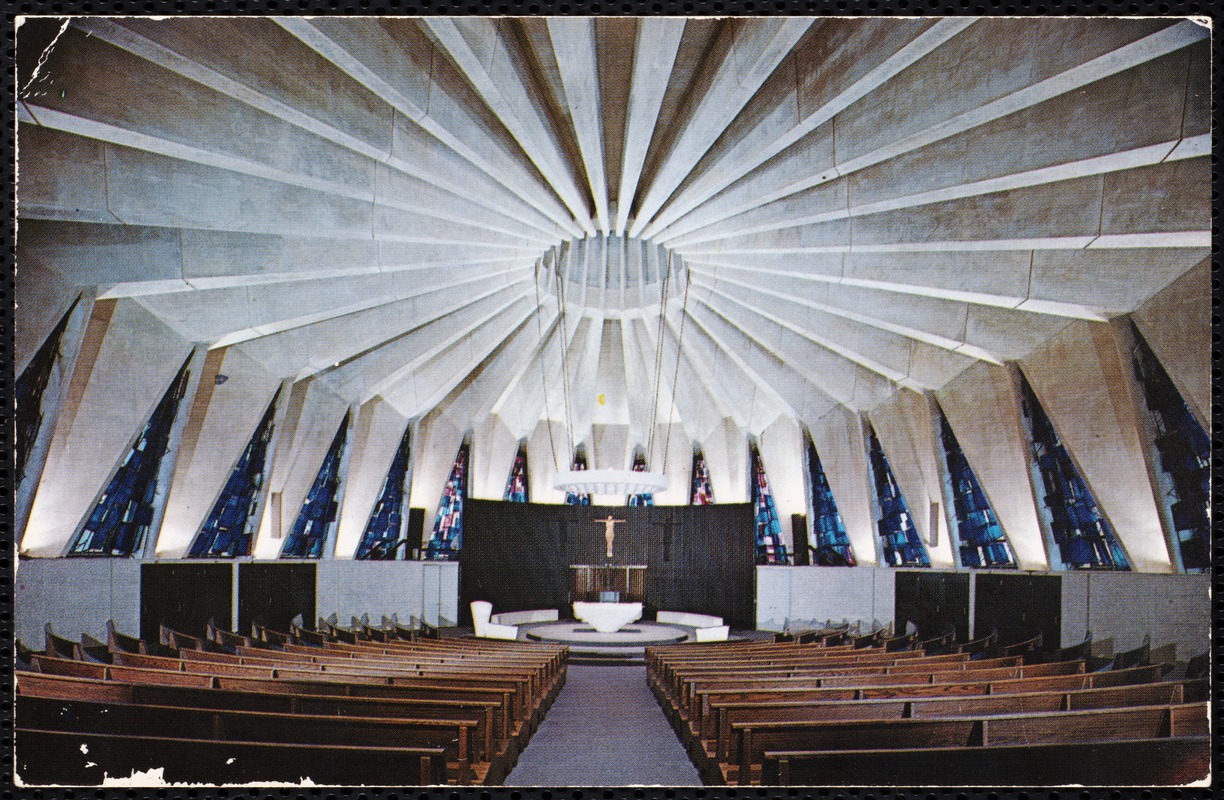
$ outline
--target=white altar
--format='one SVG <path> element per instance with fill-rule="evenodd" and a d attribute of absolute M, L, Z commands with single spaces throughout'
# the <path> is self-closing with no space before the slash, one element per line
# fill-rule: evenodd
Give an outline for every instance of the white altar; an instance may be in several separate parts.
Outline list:
<path fill-rule="evenodd" d="M 597 631 L 601 633 L 612 633 L 641 618 L 643 611 L 643 606 L 642 602 L 622 603 L 612 603 L 582 602 L 573 602 L 573 609 L 575 618 L 590 625 Z"/>

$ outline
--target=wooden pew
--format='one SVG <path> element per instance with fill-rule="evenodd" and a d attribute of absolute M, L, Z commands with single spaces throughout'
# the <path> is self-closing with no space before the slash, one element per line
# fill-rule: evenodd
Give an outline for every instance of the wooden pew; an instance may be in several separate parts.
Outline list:
<path fill-rule="evenodd" d="M 342 745 L 312 745 L 258 742 L 201 740 L 162 736 L 102 734 L 30 730 L 18 725 L 15 737 L 19 747 L 15 772 L 30 784 L 97 785 L 105 776 L 120 777 L 162 768 L 165 781 L 189 783 L 253 783 L 279 781 L 297 784 L 307 778 L 320 785 L 349 785 L 362 776 L 378 776 L 377 783 L 393 785 L 435 785 L 447 783 L 443 748 L 373 747 Z"/>
<path fill-rule="evenodd" d="M 301 713 L 340 716 L 444 719 L 454 715 L 479 716 L 481 720 L 473 734 L 487 752 L 501 754 L 510 749 L 511 737 L 507 718 L 502 712 L 500 697 L 451 699 L 447 698 L 367 698 L 338 695 L 308 695 L 214 688 L 166 687 L 154 685 L 128 684 L 93 679 L 21 673 L 17 687 L 17 695 L 51 699 L 89 700 L 99 702 L 133 703 L 268 712 L 287 714 Z"/>
<path fill-rule="evenodd" d="M 488 770 L 487 754 L 473 748 L 472 733 L 479 721 L 475 716 L 440 719 L 416 719 L 293 714 L 214 709 L 41 698 L 20 695 L 16 711 L 25 730 L 122 735 L 138 732 L 143 736 L 174 737 L 201 740 L 262 742 L 288 744 L 339 745 L 374 747 L 390 744 L 418 748 L 443 748 L 448 762 L 448 775 L 460 783 L 482 783 Z"/>
<path fill-rule="evenodd" d="M 701 740 L 706 755 L 725 761 L 730 745 L 731 723 L 759 721 L 818 721 L 824 719 L 933 719 L 966 716 L 984 716 L 1042 712 L 1072 711 L 1157 705 L 1165 706 L 1206 700 L 1206 687 L 1200 682 L 1169 682 L 1113 688 L 954 697 L 838 701 L 818 700 L 801 701 L 773 700 L 752 702 L 738 701 L 713 702 L 702 729 Z"/>
<path fill-rule="evenodd" d="M 722 767 L 726 779 L 747 783 L 762 766 L 765 751 L 815 751 L 873 749 L 900 750 L 919 747 L 984 747 L 1000 745 L 1046 744 L 1125 739 L 1148 739 L 1175 736 L 1199 736 L 1208 734 L 1207 703 L 1147 707 L 947 719 L 915 719 L 732 723 L 729 762 Z"/>
<path fill-rule="evenodd" d="M 1086 741 L 979 747 L 927 747 L 901 750 L 873 749 L 816 752 L 792 751 L 769 751 L 764 754 L 760 783 L 764 786 L 894 785 L 907 786 L 930 784 L 965 786 L 1053 786 L 1075 784 L 1091 786 L 1149 786 L 1186 784 L 1205 778 L 1210 770 L 1211 739 L 1206 736 L 1175 737 L 1104 741 Z"/>

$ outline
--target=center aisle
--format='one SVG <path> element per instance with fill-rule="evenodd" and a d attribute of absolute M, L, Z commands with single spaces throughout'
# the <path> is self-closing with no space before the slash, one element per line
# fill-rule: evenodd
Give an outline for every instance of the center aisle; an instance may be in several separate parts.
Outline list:
<path fill-rule="evenodd" d="M 569 664 L 566 683 L 506 781 L 506 786 L 615 786 L 638 785 L 700 786 L 700 778 L 647 684 L 645 666 L 606 666 Z"/>

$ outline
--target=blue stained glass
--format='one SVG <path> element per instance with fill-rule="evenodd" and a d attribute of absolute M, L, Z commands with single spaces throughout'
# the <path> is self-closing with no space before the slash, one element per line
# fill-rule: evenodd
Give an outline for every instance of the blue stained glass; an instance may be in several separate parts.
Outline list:
<path fill-rule="evenodd" d="M 1059 558 L 1066 567 L 1076 569 L 1099 569 L 1130 570 L 1129 562 L 1110 524 L 1105 518 L 1027 380 L 1021 374 L 1022 408 L 1030 427 L 1034 455 L 1044 493 L 1044 502 L 1049 510 L 1054 541 L 1059 552 L 1050 554 L 1052 558 Z"/>
<path fill-rule="evenodd" d="M 504 495 L 504 500 L 508 502 L 523 503 L 529 503 L 528 474 L 527 449 L 525 441 L 520 445 L 511 469 Z"/>
<path fill-rule="evenodd" d="M 896 481 L 873 427 L 868 425 L 869 460 L 873 475 L 873 483 L 880 511 L 877 527 L 882 546 L 884 564 L 889 566 L 930 567 L 930 561 L 924 544 L 914 524 L 912 515 Z"/>
<path fill-rule="evenodd" d="M 265 476 L 267 450 L 273 433 L 276 406 L 280 393 L 280 388 L 274 395 L 264 415 L 231 473 L 211 512 L 189 550 L 189 557 L 228 558 L 250 555 L 254 533 L 259 521 L 254 515 Z"/>
<path fill-rule="evenodd" d="M 135 442 L 125 455 L 119 468 L 98 501 L 68 551 L 68 556 L 130 556 L 139 553 L 151 532 L 150 527 L 153 521 L 159 469 L 168 447 L 171 431 L 189 380 L 189 356 L 142 429 Z"/>
<path fill-rule="evenodd" d="M 696 448 L 693 455 L 691 496 L 690 505 L 709 505 L 714 503 L 714 496 L 708 470 L 708 466 L 701 450 Z"/>
<path fill-rule="evenodd" d="M 396 547 L 401 541 L 401 533 L 406 495 L 406 482 L 410 452 L 411 436 L 411 426 L 403 435 L 391 463 L 378 499 L 373 508 L 355 557 L 359 560 L 395 560 Z"/>
<path fill-rule="evenodd" d="M 14 447 L 16 459 L 16 475 L 18 484 L 24 479 L 28 459 L 43 423 L 42 400 L 55 366 L 61 357 L 61 341 L 72 313 L 78 303 L 79 297 L 72 304 L 53 329 L 15 382 L 15 436 Z"/>
<path fill-rule="evenodd" d="M 940 408 L 939 413 L 940 432 L 952 487 L 954 511 L 956 516 L 961 564 L 965 567 L 1015 568 L 1017 565 L 1006 536 L 993 510 L 946 417 Z"/>
<path fill-rule="evenodd" d="M 628 501 L 628 506 L 654 506 L 653 493 L 643 493 L 629 496 Z M 632 463 L 631 470 L 637 472 L 647 472 L 647 466 L 645 455 L 640 452 L 636 452 Z"/>
<path fill-rule="evenodd" d="M 782 531 L 775 504 L 762 460 L 755 445 L 750 445 L 750 455 L 752 466 L 752 500 L 755 516 L 755 543 L 757 564 L 767 564 L 784 565 L 788 563 L 787 551 L 782 538 Z"/>
<path fill-rule="evenodd" d="M 337 496 L 341 482 L 340 469 L 347 438 L 349 415 L 347 411 L 343 418 L 282 550 L 280 558 L 322 558 L 324 545 L 331 526 L 335 524 L 338 508 Z"/>
<path fill-rule="evenodd" d="M 591 505 L 591 496 L 587 493 L 580 493 L 570 492 L 566 494 L 565 504 L 587 506 Z M 571 467 L 571 471 L 582 471 L 588 469 L 587 459 L 584 451 L 579 448 L 575 453 Z"/>
<path fill-rule="evenodd" d="M 461 444 L 451 472 L 441 498 L 432 535 L 428 543 L 426 557 L 430 560 L 457 560 L 462 543 L 463 506 L 468 490 L 467 476 L 468 472 L 469 445 L 466 441 Z"/>
<path fill-rule="evenodd" d="M 813 525 L 816 541 L 814 563 L 820 566 L 856 566 L 856 560 L 843 522 L 814 444 L 808 440 L 808 465 L 812 489 Z"/>
<path fill-rule="evenodd" d="M 1136 376 L 1143 389 L 1146 404 L 1155 428 L 1155 443 L 1160 469 L 1169 477 L 1174 495 L 1164 497 L 1163 501 L 1168 504 L 1176 534 L 1175 539 L 1185 571 L 1204 572 L 1211 566 L 1210 474 L 1211 441 L 1155 354 L 1132 321 L 1131 326 L 1134 343 L 1133 362 Z"/>

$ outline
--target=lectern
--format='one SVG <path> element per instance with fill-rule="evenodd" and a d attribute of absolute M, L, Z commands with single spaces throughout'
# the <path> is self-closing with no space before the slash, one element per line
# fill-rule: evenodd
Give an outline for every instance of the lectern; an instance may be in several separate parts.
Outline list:
<path fill-rule="evenodd" d="M 570 602 L 645 602 L 644 591 L 645 565 L 570 565 Z"/>

